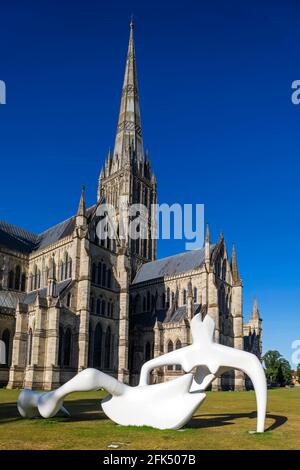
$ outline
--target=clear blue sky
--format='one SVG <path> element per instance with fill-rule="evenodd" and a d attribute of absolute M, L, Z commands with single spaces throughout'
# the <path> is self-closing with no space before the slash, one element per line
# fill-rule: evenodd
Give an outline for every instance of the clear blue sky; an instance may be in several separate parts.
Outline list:
<path fill-rule="evenodd" d="M 299 184 L 300 156 L 299 149 L 300 107 L 291 104 L 291 81 L 300 79 L 299 56 L 300 32 L 299 24 L 300 6 L 298 1 L 166 1 L 52 1 L 12 1 L 0 5 L 1 26 L 0 33 L 1 54 L 0 77 L 7 85 L 7 104 L 0 107 L 1 205 L 0 218 L 38 232 L 72 215 L 76 209 L 82 183 L 86 184 L 88 203 L 94 204 L 99 171 L 109 146 L 113 145 L 127 45 L 130 13 L 135 16 L 135 35 L 144 137 L 157 177 L 160 202 L 203 203 L 213 239 L 223 230 L 228 248 L 235 241 L 241 275 L 244 282 L 244 315 L 248 318 L 255 291 L 263 318 L 264 349 L 277 349 L 290 360 L 292 340 L 300 339 L 299 236 Z M 159 257 L 185 250 L 184 241 L 160 242 Z"/>

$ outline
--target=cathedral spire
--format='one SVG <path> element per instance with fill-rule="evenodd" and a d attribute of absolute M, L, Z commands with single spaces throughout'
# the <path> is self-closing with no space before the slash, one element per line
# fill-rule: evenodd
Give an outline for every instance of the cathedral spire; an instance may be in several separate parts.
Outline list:
<path fill-rule="evenodd" d="M 131 16 L 130 27 L 130 32 L 128 49 L 123 86 L 122 91 L 120 107 L 114 150 L 114 157 L 115 159 L 117 154 L 122 163 L 127 157 L 129 160 L 129 147 L 134 147 L 133 150 L 134 157 L 137 161 L 144 162 L 144 156 L 141 124 L 140 107 L 138 89 L 135 52 L 134 41 L 134 33 L 133 35 L 134 26 L 132 17 Z"/>
<path fill-rule="evenodd" d="M 256 295 L 254 295 L 254 299 L 253 304 L 251 315 L 251 320 L 258 320 L 260 319 L 260 315 L 258 306 L 257 302 Z"/>
<path fill-rule="evenodd" d="M 205 263 L 207 268 L 209 267 L 210 259 L 210 235 L 209 226 L 207 223 L 206 228 L 206 232 L 204 248 L 205 248 Z"/>
<path fill-rule="evenodd" d="M 210 236 L 209 225 L 207 222 L 206 227 L 206 231 L 205 242 L 209 242 L 210 244 Z"/>
<path fill-rule="evenodd" d="M 240 279 L 238 271 L 236 253 L 235 246 L 233 243 L 232 247 L 232 251 L 231 266 L 233 282 L 235 283 L 239 283 L 240 281 Z"/>
<path fill-rule="evenodd" d="M 82 187 L 81 195 L 80 199 L 77 214 L 77 216 L 81 216 L 85 217 L 86 213 L 85 195 L 85 187 L 83 184 Z"/>

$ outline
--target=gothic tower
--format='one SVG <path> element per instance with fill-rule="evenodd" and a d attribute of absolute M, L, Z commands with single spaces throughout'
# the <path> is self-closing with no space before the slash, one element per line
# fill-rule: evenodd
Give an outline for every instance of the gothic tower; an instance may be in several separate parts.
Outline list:
<path fill-rule="evenodd" d="M 118 235 L 120 244 L 125 248 L 131 260 L 132 278 L 141 264 L 156 258 L 156 239 L 150 236 L 155 233 L 155 218 L 151 211 L 152 205 L 157 203 L 156 180 L 149 161 L 148 151 L 144 152 L 141 123 L 140 104 L 138 89 L 136 62 L 133 31 L 134 25 L 131 19 L 129 41 L 117 128 L 114 148 L 113 152 L 109 151 L 105 164 L 101 170 L 98 187 L 98 201 L 103 200 L 115 208 Z M 140 212 L 136 208 L 130 211 L 131 204 L 143 204 L 148 210 Z M 141 236 L 131 237 L 128 228 L 130 223 L 136 219 L 136 223 L 130 225 L 136 234 L 141 232 Z"/>

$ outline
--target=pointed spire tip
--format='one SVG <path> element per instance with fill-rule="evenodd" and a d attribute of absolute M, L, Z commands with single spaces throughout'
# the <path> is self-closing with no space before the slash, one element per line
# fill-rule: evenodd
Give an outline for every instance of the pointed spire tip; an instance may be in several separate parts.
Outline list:
<path fill-rule="evenodd" d="M 86 185 L 82 184 L 81 194 L 78 208 L 77 215 L 80 216 L 85 216 L 86 205 L 85 204 L 85 186 Z"/>
<path fill-rule="evenodd" d="M 257 301 L 256 292 L 254 295 L 253 305 L 251 315 L 251 319 L 258 319 L 260 318 L 260 314 L 258 305 Z"/>
<path fill-rule="evenodd" d="M 208 242 L 210 241 L 210 236 L 209 225 L 207 222 L 206 227 L 206 232 L 205 241 Z"/>
<path fill-rule="evenodd" d="M 134 27 L 134 21 L 133 14 L 131 14 L 130 25 L 130 29 L 133 29 Z"/>

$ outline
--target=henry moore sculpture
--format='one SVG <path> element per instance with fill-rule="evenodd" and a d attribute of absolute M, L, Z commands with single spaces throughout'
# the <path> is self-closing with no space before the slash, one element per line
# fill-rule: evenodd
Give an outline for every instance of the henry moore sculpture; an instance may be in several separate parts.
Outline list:
<path fill-rule="evenodd" d="M 231 369 L 240 370 L 249 376 L 253 384 L 256 395 L 257 411 L 257 432 L 264 432 L 267 397 L 266 379 L 262 365 L 256 356 L 247 352 L 222 345 L 214 342 L 214 331 L 215 325 L 213 319 L 207 314 L 202 322 L 200 313 L 191 320 L 191 329 L 193 341 L 191 345 L 155 358 L 145 363 L 142 367 L 139 386 L 134 387 L 128 386 L 110 376 L 95 369 L 90 368 L 81 372 L 65 384 L 53 392 L 36 392 L 26 389 L 21 392 L 18 399 L 18 409 L 22 417 L 32 417 L 39 413 L 42 417 L 47 418 L 55 416 L 59 410 L 68 413 L 63 406 L 64 397 L 73 392 L 98 390 L 102 388 L 110 393 L 102 402 L 102 408 L 106 415 L 115 422 L 122 425 L 144 425 L 162 429 L 178 429 L 188 422 L 196 409 L 202 403 L 206 396 L 204 391 L 216 377 Z M 151 370 L 157 367 L 180 364 L 185 374 L 169 382 L 149 385 L 149 379 Z"/>

